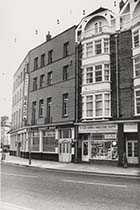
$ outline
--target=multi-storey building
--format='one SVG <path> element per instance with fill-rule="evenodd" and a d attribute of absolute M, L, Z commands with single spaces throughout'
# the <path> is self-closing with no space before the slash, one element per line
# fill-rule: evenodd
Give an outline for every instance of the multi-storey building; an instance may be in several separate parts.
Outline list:
<path fill-rule="evenodd" d="M 77 27 L 75 26 L 52 38 L 49 33 L 44 43 L 30 51 L 14 76 L 14 89 L 13 94 L 14 100 L 13 105 L 11 151 L 12 152 L 27 158 L 29 153 L 29 141 L 31 144 L 31 153 L 33 158 L 56 160 L 68 162 L 75 160 L 97 163 L 105 163 L 113 165 L 121 165 L 123 154 L 126 153 L 129 165 L 140 165 L 140 22 L 140 0 L 129 0 L 125 2 L 121 0 L 119 6 L 119 11 L 117 14 L 105 8 L 100 8 L 83 18 Z M 23 70 L 26 64 L 23 82 L 16 84 L 19 76 Z M 24 89 L 21 101 L 16 98 L 21 87 Z"/>
<path fill-rule="evenodd" d="M 10 150 L 10 154 L 21 156 L 21 150 L 23 143 L 27 138 L 26 135 L 27 135 L 27 131 L 25 127 L 27 119 L 27 115 L 28 95 L 28 84 L 29 80 L 28 76 L 29 60 L 29 54 L 28 54 L 23 61 L 14 75 L 13 80 L 13 87 L 12 106 L 12 122 L 11 129 L 10 134 L 11 132 Z M 27 142 L 26 140 L 26 149 L 28 152 L 28 147 Z"/>
<path fill-rule="evenodd" d="M 10 146 L 10 136 L 9 132 L 11 127 L 11 122 L 10 124 L 9 117 L 7 116 L 1 116 L 0 119 L 0 146 L 3 151 L 8 151 Z"/>
<path fill-rule="evenodd" d="M 121 0 L 120 5 L 120 11 L 119 15 L 115 15 L 109 10 L 104 8 L 100 8 L 84 18 L 82 20 L 77 28 L 76 35 L 76 40 L 82 47 L 82 54 L 81 77 L 82 83 L 81 88 L 82 114 L 80 122 L 78 123 L 79 139 L 79 148 L 81 148 L 81 161 L 88 161 L 96 163 L 103 162 L 117 165 L 121 165 L 123 153 L 125 152 L 127 156 L 129 164 L 140 164 L 140 128 L 139 99 L 139 87 L 140 83 L 139 76 L 139 26 L 140 2 L 131 0 L 125 3 Z"/>
<path fill-rule="evenodd" d="M 75 121 L 75 92 L 76 82 L 75 77 L 76 73 L 75 56 L 75 26 L 74 26 L 52 38 L 49 32 L 46 37 L 46 41 L 29 52 L 27 56 L 28 60 L 28 69 L 27 73 L 25 72 L 24 80 L 19 79 L 14 90 L 13 96 L 17 96 L 21 89 L 25 88 L 24 94 L 14 102 L 13 109 L 13 127 L 11 143 L 11 151 L 14 146 L 16 141 L 18 144 L 18 149 L 14 148 L 13 150 L 18 152 L 22 157 L 28 157 L 29 152 L 30 140 L 31 138 L 31 154 L 32 158 L 55 160 L 70 162 L 74 159 L 74 145 L 73 141 L 75 137 L 74 123 Z M 14 76 L 14 82 L 20 76 L 27 59 L 25 59 L 21 66 Z M 26 105 L 28 105 L 28 115 L 27 112 Z M 16 137 L 13 141 L 14 134 Z M 26 135 L 22 135 L 25 131 Z M 29 88 L 28 85 L 28 79 L 29 81 Z M 22 129 L 19 127 L 22 126 Z"/>

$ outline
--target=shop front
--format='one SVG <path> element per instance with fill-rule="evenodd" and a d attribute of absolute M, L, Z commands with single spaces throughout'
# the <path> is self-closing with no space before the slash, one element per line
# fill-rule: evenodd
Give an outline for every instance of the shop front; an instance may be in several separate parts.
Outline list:
<path fill-rule="evenodd" d="M 83 124 L 79 126 L 79 133 L 80 139 L 82 142 L 82 161 L 86 161 L 87 162 L 89 161 L 94 163 L 97 162 L 111 162 L 111 164 L 116 163 L 117 163 L 118 159 L 118 144 L 117 133 L 118 129 L 117 124 L 101 123 L 99 124 L 95 123 L 97 124 Z"/>
<path fill-rule="evenodd" d="M 63 127 L 56 129 L 56 137 L 58 140 L 58 148 L 59 158 L 59 162 L 72 162 L 74 158 L 74 146 L 73 142 L 74 138 L 74 128 L 70 127 L 65 127 L 61 128 Z"/>
<path fill-rule="evenodd" d="M 139 159 L 139 139 L 138 124 L 136 123 L 124 123 L 123 130 L 124 130 L 125 142 L 126 150 L 127 160 L 129 165 L 138 165 Z"/>

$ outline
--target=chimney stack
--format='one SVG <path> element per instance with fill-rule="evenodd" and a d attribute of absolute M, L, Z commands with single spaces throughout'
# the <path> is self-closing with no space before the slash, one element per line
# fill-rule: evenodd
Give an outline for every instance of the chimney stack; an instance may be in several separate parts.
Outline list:
<path fill-rule="evenodd" d="M 46 36 L 46 41 L 47 43 L 50 39 L 51 41 L 51 35 L 49 30 L 48 33 Z"/>

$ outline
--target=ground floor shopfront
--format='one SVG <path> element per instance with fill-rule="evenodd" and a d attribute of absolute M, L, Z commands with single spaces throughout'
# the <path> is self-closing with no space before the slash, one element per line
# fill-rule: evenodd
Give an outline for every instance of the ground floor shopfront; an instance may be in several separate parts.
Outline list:
<path fill-rule="evenodd" d="M 28 158 L 29 156 L 29 152 L 31 152 L 31 158 L 36 159 L 48 160 L 52 160 L 62 162 L 70 162 L 74 161 L 74 126 L 70 125 L 62 125 L 60 126 L 35 126 L 11 133 L 11 135 L 10 154 L 13 155 L 19 156 L 24 158 Z"/>
<path fill-rule="evenodd" d="M 79 134 L 79 138 L 78 142 L 79 146 L 81 149 L 81 161 L 85 162 L 89 162 L 95 164 L 105 164 L 110 165 L 121 166 L 122 164 L 122 158 L 124 153 L 126 153 L 127 158 L 129 167 L 130 166 L 140 166 L 140 124 L 136 122 L 129 122 L 125 121 L 127 122 L 101 122 L 85 123 L 81 123 L 78 130 Z"/>

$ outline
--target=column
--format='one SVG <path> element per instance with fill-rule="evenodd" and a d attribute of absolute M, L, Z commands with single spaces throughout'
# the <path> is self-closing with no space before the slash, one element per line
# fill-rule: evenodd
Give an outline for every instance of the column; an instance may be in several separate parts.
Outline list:
<path fill-rule="evenodd" d="M 125 148 L 125 142 L 124 137 L 123 124 L 121 123 L 122 124 L 118 124 L 118 154 L 119 158 L 118 161 L 118 165 L 121 166 L 122 164 L 122 158 Z"/>
<path fill-rule="evenodd" d="M 39 130 L 39 152 L 43 152 L 43 131 L 41 130 Z"/>
<path fill-rule="evenodd" d="M 140 168 L 140 123 L 138 123 L 138 164 Z"/>

